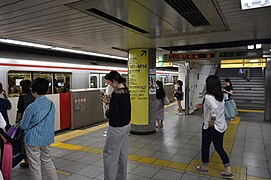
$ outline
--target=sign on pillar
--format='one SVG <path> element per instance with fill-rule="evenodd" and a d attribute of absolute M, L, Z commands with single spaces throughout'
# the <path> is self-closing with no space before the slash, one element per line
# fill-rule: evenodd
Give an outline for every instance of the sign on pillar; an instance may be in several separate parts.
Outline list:
<path fill-rule="evenodd" d="M 130 49 L 129 52 L 128 70 L 129 76 L 129 86 L 131 98 L 132 113 L 131 114 L 131 124 L 138 125 L 148 125 L 148 118 L 149 114 L 148 103 L 149 105 L 148 98 L 148 93 L 149 89 L 148 84 L 149 86 L 148 80 L 149 82 L 148 73 L 149 75 L 148 68 L 148 49 Z"/>

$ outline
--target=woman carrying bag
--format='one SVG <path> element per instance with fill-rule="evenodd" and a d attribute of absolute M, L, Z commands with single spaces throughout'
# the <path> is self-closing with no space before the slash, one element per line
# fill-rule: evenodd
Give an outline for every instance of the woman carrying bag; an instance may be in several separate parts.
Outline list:
<path fill-rule="evenodd" d="M 54 105 L 48 98 L 44 96 L 48 89 L 49 85 L 49 81 L 44 78 L 38 78 L 33 81 L 32 87 L 32 95 L 36 98 L 34 102 L 29 105 L 24 112 L 20 126 L 25 132 L 24 137 L 25 148 L 30 169 L 30 176 L 32 180 L 37 180 L 42 179 L 42 167 L 45 175 L 48 179 L 54 180 L 58 180 L 58 178 L 54 164 L 50 156 L 50 146 L 54 141 L 54 133 L 55 113 L 55 109 Z"/>

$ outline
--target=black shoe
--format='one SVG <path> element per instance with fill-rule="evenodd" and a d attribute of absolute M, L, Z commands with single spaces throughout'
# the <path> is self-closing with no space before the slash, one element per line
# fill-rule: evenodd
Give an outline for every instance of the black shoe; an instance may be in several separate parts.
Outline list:
<path fill-rule="evenodd" d="M 21 163 L 20 162 L 20 167 L 23 168 L 29 168 L 29 164 L 25 162 Z"/>

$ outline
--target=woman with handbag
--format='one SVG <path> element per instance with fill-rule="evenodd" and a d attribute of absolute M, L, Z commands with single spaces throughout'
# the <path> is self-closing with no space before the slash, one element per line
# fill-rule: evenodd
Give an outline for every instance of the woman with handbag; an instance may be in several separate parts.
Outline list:
<path fill-rule="evenodd" d="M 163 83 L 160 81 L 156 81 L 156 87 L 157 85 L 156 92 L 156 120 L 158 125 L 157 127 L 163 128 L 164 112 L 164 104 L 165 92 L 163 88 Z"/>
<path fill-rule="evenodd" d="M 33 81 L 32 87 L 32 95 L 36 98 L 34 102 L 29 105 L 26 109 L 23 115 L 20 126 L 24 131 L 24 140 L 25 148 L 30 169 L 30 176 L 32 180 L 38 180 L 43 179 L 42 172 L 43 167 L 44 175 L 49 179 L 54 180 L 58 180 L 58 178 L 54 164 L 50 156 L 50 146 L 54 141 L 54 134 L 55 112 L 55 108 L 52 102 L 48 98 L 44 96 L 48 89 L 49 85 L 49 81 L 44 78 L 38 78 Z"/>
<path fill-rule="evenodd" d="M 183 114 L 183 110 L 182 107 L 181 102 L 183 99 L 183 93 L 182 89 L 183 83 L 181 80 L 178 80 L 176 85 L 175 90 L 174 96 L 177 100 L 178 108 L 178 113 L 179 115 Z"/>

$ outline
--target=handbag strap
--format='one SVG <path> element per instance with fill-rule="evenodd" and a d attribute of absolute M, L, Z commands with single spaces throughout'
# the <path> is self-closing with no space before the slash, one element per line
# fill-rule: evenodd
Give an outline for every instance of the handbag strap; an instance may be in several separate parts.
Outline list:
<path fill-rule="evenodd" d="M 28 131 L 35 127 L 39 124 L 44 120 L 46 119 L 50 112 L 52 108 L 52 104 L 54 103 L 51 102 L 49 111 L 48 112 L 44 118 L 39 121 L 39 122 L 35 124 L 24 132 L 23 134 L 25 135 Z"/>

